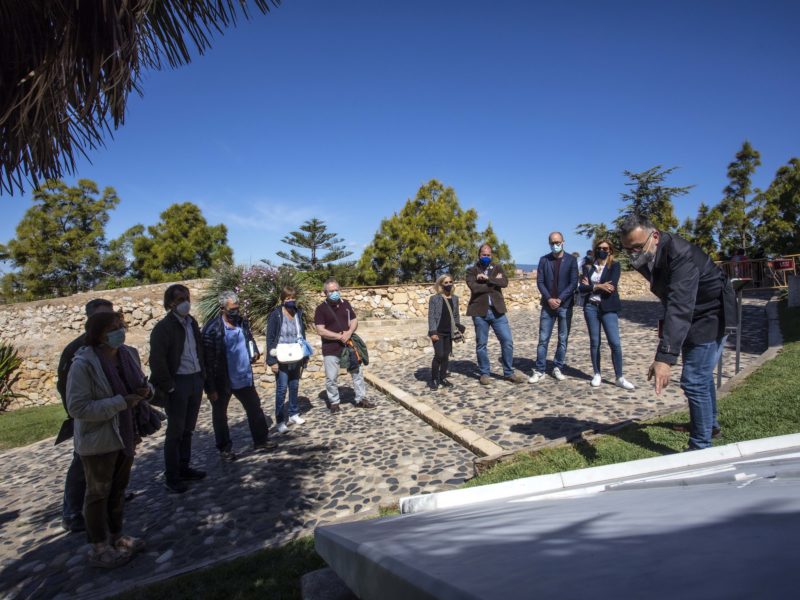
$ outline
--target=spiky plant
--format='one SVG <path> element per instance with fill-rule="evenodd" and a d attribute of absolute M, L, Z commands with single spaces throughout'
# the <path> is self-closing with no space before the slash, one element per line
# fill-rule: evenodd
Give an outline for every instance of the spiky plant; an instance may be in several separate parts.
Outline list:
<path fill-rule="evenodd" d="M 302 273 L 290 267 L 277 268 L 270 265 L 255 265 L 247 267 L 231 264 L 223 264 L 215 269 L 211 278 L 211 282 L 199 302 L 199 312 L 204 323 L 220 314 L 219 295 L 226 291 L 233 291 L 238 295 L 242 312 L 248 319 L 255 335 L 265 332 L 269 313 L 280 304 L 280 295 L 283 288 L 288 286 L 297 289 L 297 300 L 303 311 L 304 319 L 308 325 L 312 322 L 315 305 L 315 290 L 310 287 Z"/>
<path fill-rule="evenodd" d="M 4 342 L 0 342 L 0 412 L 5 411 L 8 407 L 13 399 L 18 398 L 20 395 L 16 393 L 12 389 L 20 377 L 18 370 L 21 365 L 22 361 L 18 354 L 17 350 L 10 344 Z"/>

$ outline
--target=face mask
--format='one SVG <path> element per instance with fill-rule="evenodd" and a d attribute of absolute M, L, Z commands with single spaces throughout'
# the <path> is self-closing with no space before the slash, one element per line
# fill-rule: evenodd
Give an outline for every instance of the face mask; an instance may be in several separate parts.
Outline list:
<path fill-rule="evenodd" d="M 603 260 L 607 258 L 609 253 L 606 251 L 602 250 L 598 250 L 596 254 L 596 258 Z"/>
<path fill-rule="evenodd" d="M 183 301 L 175 307 L 175 312 L 182 317 L 187 316 L 190 312 L 191 306 L 189 301 Z"/>
<path fill-rule="evenodd" d="M 227 310 L 226 313 L 229 318 L 234 320 L 239 318 L 240 317 L 240 313 L 239 309 L 230 309 L 232 310 Z"/>
<path fill-rule="evenodd" d="M 552 252 L 557 254 L 562 252 L 563 246 L 562 244 L 551 243 L 550 245 Z"/>
<path fill-rule="evenodd" d="M 654 253 L 650 251 L 644 251 L 636 253 L 631 253 L 630 256 L 631 261 L 630 262 L 631 266 L 635 269 L 641 268 L 648 264 L 654 257 Z"/>
<path fill-rule="evenodd" d="M 284 302 L 284 307 L 289 310 L 291 311 L 295 311 L 297 307 L 296 301 L 288 301 Z"/>
<path fill-rule="evenodd" d="M 479 260 L 480 264 L 485 267 L 489 265 L 493 259 L 489 256 L 483 256 L 479 258 Z"/>
<path fill-rule="evenodd" d="M 331 292 L 328 297 L 329 300 L 333 302 L 339 302 L 341 298 L 340 292 L 338 290 Z"/>
<path fill-rule="evenodd" d="M 442 285 L 442 289 L 447 293 L 449 293 L 452 291 L 453 287 L 453 285 L 451 284 L 445 284 L 447 285 Z"/>
<path fill-rule="evenodd" d="M 125 338 L 126 333 L 124 328 L 119 328 L 119 329 L 111 331 L 106 334 L 106 343 L 109 347 L 114 348 L 118 348 L 124 344 Z"/>

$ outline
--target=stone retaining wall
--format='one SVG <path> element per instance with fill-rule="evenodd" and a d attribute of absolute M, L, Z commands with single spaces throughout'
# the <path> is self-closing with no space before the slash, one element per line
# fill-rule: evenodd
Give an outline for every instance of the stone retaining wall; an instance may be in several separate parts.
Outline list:
<path fill-rule="evenodd" d="M 85 321 L 84 306 L 91 298 L 105 297 L 124 312 L 129 327 L 128 343 L 137 348 L 146 364 L 149 356 L 149 332 L 164 315 L 163 292 L 171 284 L 166 283 L 114 290 L 77 294 L 70 297 L 0 306 L 0 340 L 15 344 L 23 361 L 20 378 L 15 389 L 22 396 L 11 405 L 11 409 L 59 402 L 55 387 L 55 373 L 61 349 L 81 332 Z M 401 359 L 430 349 L 426 324 L 428 300 L 433 290 L 432 285 L 410 284 L 345 289 L 342 294 L 353 305 L 363 324 L 361 330 L 369 345 L 373 361 Z M 540 297 L 534 278 L 512 279 L 504 294 L 509 311 L 529 308 L 538 303 Z M 620 287 L 622 297 L 637 297 L 647 293 L 647 283 L 635 273 L 623 273 Z M 317 349 L 306 372 L 308 377 L 319 378 L 323 376 L 319 339 L 312 335 L 310 339 Z M 195 299 L 202 295 L 209 280 L 184 281 Z M 261 385 L 272 388 L 273 380 L 263 365 L 255 365 L 255 374 Z M 457 282 L 455 291 L 461 298 L 461 311 L 463 316 L 469 294 L 464 282 Z"/>

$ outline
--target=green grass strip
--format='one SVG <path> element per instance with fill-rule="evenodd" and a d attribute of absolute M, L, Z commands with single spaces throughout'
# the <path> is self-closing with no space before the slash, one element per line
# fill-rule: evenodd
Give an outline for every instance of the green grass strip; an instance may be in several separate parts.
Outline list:
<path fill-rule="evenodd" d="M 65 412 L 61 404 L 55 404 L 38 407 L 26 408 L 0 413 L 0 450 L 4 450 L 24 446 L 56 435 L 66 416 Z"/>

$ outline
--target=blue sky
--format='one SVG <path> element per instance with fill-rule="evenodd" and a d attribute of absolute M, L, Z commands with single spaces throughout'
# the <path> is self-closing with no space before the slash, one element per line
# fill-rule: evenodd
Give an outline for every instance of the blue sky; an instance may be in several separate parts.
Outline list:
<path fill-rule="evenodd" d="M 763 163 L 753 181 L 766 188 L 778 167 L 800 152 L 800 80 L 797 76 L 800 40 L 795 28 L 800 18 L 800 2 L 719 0 L 530 2 L 285 0 L 281 7 L 217 36 L 212 49 L 185 68 L 145 74 L 142 97 L 132 96 L 125 125 L 66 181 L 88 178 L 116 189 L 122 201 L 106 229 L 111 238 L 135 223 L 152 224 L 170 203 L 190 201 L 200 205 L 210 223 L 226 223 L 237 262 L 276 259 L 281 237 L 310 217 L 322 218 L 357 254 L 370 242 L 382 219 L 397 211 L 427 181 L 434 177 L 455 188 L 463 208 L 476 207 L 481 229 L 490 221 L 519 263 L 534 263 L 546 250 L 547 233 L 562 229 L 568 250 L 584 251 L 589 243 L 573 233 L 577 223 L 614 219 L 625 187 L 624 170 L 641 171 L 657 164 L 680 167 L 668 183 L 697 186 L 675 206 L 678 217 L 694 216 L 700 202 L 716 204 L 726 183 L 726 167 L 746 138 L 761 152 Z M 0 241 L 7 241 L 30 202 L 30 193 L 0 199 L 5 205 Z"/>

